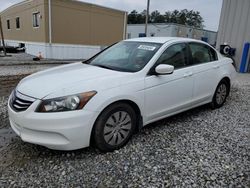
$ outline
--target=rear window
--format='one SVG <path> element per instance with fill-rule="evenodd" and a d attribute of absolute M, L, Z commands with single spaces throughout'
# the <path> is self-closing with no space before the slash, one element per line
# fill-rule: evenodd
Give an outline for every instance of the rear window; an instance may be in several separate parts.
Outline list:
<path fill-rule="evenodd" d="M 216 51 L 207 45 L 199 43 L 190 43 L 189 46 L 190 46 L 191 54 L 192 54 L 193 64 L 197 64 L 210 62 L 218 60 L 217 54 Z"/>

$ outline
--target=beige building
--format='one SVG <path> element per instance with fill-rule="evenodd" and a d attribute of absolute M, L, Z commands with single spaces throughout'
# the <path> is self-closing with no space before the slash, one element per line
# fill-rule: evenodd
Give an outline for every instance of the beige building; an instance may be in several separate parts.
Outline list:
<path fill-rule="evenodd" d="M 12 6 L 0 13 L 3 29 L 4 37 L 6 41 L 7 45 L 16 46 L 20 44 L 25 44 L 26 52 L 33 55 L 37 55 L 40 53 L 44 58 L 68 59 L 88 58 L 100 51 L 102 47 L 112 44 L 125 38 L 126 32 L 127 12 L 122 11 L 82 2 L 70 0 L 27 0 Z"/>

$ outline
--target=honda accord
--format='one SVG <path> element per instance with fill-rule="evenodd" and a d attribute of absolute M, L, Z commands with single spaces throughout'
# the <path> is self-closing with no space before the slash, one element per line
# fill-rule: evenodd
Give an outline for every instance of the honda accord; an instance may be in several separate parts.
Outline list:
<path fill-rule="evenodd" d="M 183 38 L 149 37 L 124 40 L 109 47 L 86 61 L 61 66 L 33 74 L 21 80 L 10 96 L 8 104 L 8 109 L 10 124 L 15 133 L 20 136 L 23 141 L 40 145 L 57 150 L 72 150 L 87 147 L 91 144 L 103 151 L 112 151 L 120 148 L 126 144 L 134 133 L 148 124 L 198 106 L 209 103 L 214 108 L 219 108 L 224 104 L 229 94 L 231 82 L 235 75 L 235 71 L 232 60 L 221 55 L 216 49 L 204 42 L 196 40 Z"/>

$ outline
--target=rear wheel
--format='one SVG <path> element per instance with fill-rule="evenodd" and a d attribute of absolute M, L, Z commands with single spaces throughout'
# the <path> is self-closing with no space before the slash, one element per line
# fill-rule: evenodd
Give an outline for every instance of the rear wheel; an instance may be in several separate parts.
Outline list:
<path fill-rule="evenodd" d="M 230 85 L 229 84 L 226 80 L 222 80 L 218 85 L 214 94 L 213 99 L 211 105 L 213 109 L 221 107 L 226 101 L 227 97 L 229 94 Z"/>
<path fill-rule="evenodd" d="M 115 150 L 120 148 L 126 144 L 128 142 L 132 135 L 135 129 L 136 123 L 136 115 L 133 109 L 130 105 L 123 103 L 116 103 L 106 108 L 101 114 L 98 118 L 95 125 L 93 134 L 96 147 L 102 151 L 106 152 Z"/>

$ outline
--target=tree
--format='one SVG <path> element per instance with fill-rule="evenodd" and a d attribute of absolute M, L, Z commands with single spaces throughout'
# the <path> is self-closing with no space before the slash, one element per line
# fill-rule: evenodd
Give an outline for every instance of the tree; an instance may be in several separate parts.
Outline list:
<path fill-rule="evenodd" d="M 152 12 L 150 16 L 150 23 L 165 23 L 165 19 L 164 15 L 160 15 L 162 14 L 157 10 L 156 10 Z"/>
<path fill-rule="evenodd" d="M 158 10 L 153 11 L 149 16 L 149 23 L 175 23 L 189 26 L 197 28 L 202 28 L 204 27 L 203 23 L 204 21 L 200 14 L 200 12 L 191 10 L 184 9 L 182 10 L 167 11 L 163 16 Z M 135 10 L 133 10 L 128 16 L 128 24 L 140 24 L 145 23 L 146 14 L 146 10 L 144 10 L 140 13 L 139 13 Z"/>
<path fill-rule="evenodd" d="M 177 23 L 179 24 L 186 25 L 187 25 L 187 18 L 188 10 L 186 9 L 182 10 L 178 13 Z"/>
<path fill-rule="evenodd" d="M 141 24 L 145 23 L 145 18 L 146 14 L 145 11 L 144 11 L 140 13 L 139 13 L 135 10 L 133 10 L 128 16 L 128 24 Z"/>
<path fill-rule="evenodd" d="M 165 23 L 169 23 L 171 18 L 171 13 L 172 12 L 169 11 L 165 12 L 165 16 L 164 14 L 165 19 Z"/>
<path fill-rule="evenodd" d="M 145 23 L 146 15 L 146 10 L 144 10 L 139 14 L 137 16 L 137 22 L 138 24 L 142 24 Z"/>
<path fill-rule="evenodd" d="M 136 24 L 137 22 L 137 18 L 138 12 L 135 10 L 131 11 L 131 12 L 128 16 L 128 24 Z"/>
<path fill-rule="evenodd" d="M 155 21 L 157 21 L 157 17 L 161 15 L 159 11 L 157 10 L 156 10 L 152 12 L 150 16 L 151 18 L 150 17 L 150 22 L 154 23 L 158 23 Z"/>
<path fill-rule="evenodd" d="M 204 27 L 203 23 L 204 21 L 200 14 L 200 12 L 191 10 L 192 11 L 187 12 L 186 17 L 186 25 L 192 26 L 198 28 L 202 28 Z"/>

